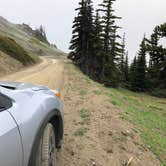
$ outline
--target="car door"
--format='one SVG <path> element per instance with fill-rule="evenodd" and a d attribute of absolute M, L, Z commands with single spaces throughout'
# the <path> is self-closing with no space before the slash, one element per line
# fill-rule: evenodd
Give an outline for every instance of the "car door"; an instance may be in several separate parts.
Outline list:
<path fill-rule="evenodd" d="M 17 125 L 12 117 L 8 111 L 0 109 L 0 166 L 22 166 L 23 160 L 22 148 L 21 139 Z"/>

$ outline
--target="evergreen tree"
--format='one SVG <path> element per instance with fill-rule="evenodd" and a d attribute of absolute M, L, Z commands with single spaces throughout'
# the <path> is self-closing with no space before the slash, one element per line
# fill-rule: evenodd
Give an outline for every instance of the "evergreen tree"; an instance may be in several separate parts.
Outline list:
<path fill-rule="evenodd" d="M 159 26 L 158 27 L 159 33 L 161 37 L 166 37 L 166 23 L 162 24 Z"/>
<path fill-rule="evenodd" d="M 137 91 L 137 60 L 136 55 L 133 61 L 130 66 L 129 75 L 130 89 L 135 91 L 136 89 Z"/>
<path fill-rule="evenodd" d="M 126 52 L 125 47 L 125 32 L 122 39 L 121 50 L 121 52 L 119 66 L 121 74 L 121 80 L 122 82 L 125 81 L 125 72 L 124 74 L 125 70 L 124 72 L 125 68 L 124 70 L 125 66 L 125 58 L 124 60 Z"/>
<path fill-rule="evenodd" d="M 94 33 L 93 14 L 93 10 L 92 1 L 90 0 L 81 0 L 81 2 L 79 2 L 79 8 L 76 9 L 77 12 L 78 10 L 78 14 L 73 23 L 73 30 L 72 35 L 73 33 L 72 39 L 70 43 L 71 44 L 69 48 L 71 51 L 68 57 L 74 61 L 76 65 L 78 65 L 85 74 L 92 76 L 93 70 L 92 65 L 94 54 L 94 48 L 93 43 L 94 39 Z"/>
<path fill-rule="evenodd" d="M 128 86 L 129 82 L 129 67 L 128 56 L 128 52 L 126 52 L 126 55 L 124 63 L 124 81 L 126 86 Z"/>
<path fill-rule="evenodd" d="M 142 91 L 146 91 L 147 89 L 147 77 L 146 72 L 147 74 L 146 58 L 146 48 L 145 39 L 145 35 L 140 45 L 140 49 L 138 54 L 137 65 L 137 79 L 136 77 L 137 83 L 137 90 Z"/>
<path fill-rule="evenodd" d="M 90 76 L 91 77 L 93 77 L 94 69 L 92 63 L 93 65 L 94 59 L 94 30 L 93 13 L 93 5 L 91 0 L 88 0 L 84 3 L 86 3 L 86 20 L 85 24 L 86 22 L 85 31 L 85 41 L 86 47 L 84 48 L 86 52 L 85 55 L 86 56 L 84 64 L 85 64 L 84 69 L 86 74 Z"/>
<path fill-rule="evenodd" d="M 48 40 L 47 39 L 46 33 L 44 27 L 42 25 L 34 31 L 34 33 L 35 37 L 39 39 L 39 40 L 48 44 L 49 44 Z"/>
<path fill-rule="evenodd" d="M 113 34 L 112 38 L 113 36 L 111 43 L 111 51 L 110 51 L 112 55 L 111 55 L 113 58 L 113 60 L 117 67 L 118 67 L 119 63 L 120 64 L 122 53 L 123 46 L 118 42 L 119 41 L 117 40 L 122 38 L 118 35 L 117 34 L 117 29 L 119 28 L 114 28 L 113 30 Z M 123 56 L 123 60 L 124 62 L 124 58 Z"/>
<path fill-rule="evenodd" d="M 145 37 L 144 37 L 140 45 L 140 49 L 138 53 L 138 57 L 136 58 L 135 56 L 134 61 L 131 65 L 130 70 L 130 85 L 132 90 L 137 91 L 146 91 L 147 89 L 147 76 L 146 72 L 147 74 L 146 59 L 146 50 Z"/>
<path fill-rule="evenodd" d="M 102 66 L 103 50 L 102 35 L 102 29 L 101 22 L 99 14 L 99 12 L 97 9 L 96 14 L 95 20 L 94 35 L 94 60 L 93 64 L 94 70 L 94 76 L 95 80 L 101 81 L 101 75 L 100 77 L 102 70 Z"/>
<path fill-rule="evenodd" d="M 121 43 L 122 48 L 121 53 L 120 66 L 121 73 L 122 72 L 124 72 L 124 60 L 126 51 L 125 50 L 125 32 L 122 39 L 122 45 Z"/>
<path fill-rule="evenodd" d="M 84 24 L 85 10 L 85 0 L 81 0 L 81 2 L 79 2 L 79 8 L 76 9 L 77 13 L 78 11 L 77 17 L 75 17 L 75 20 L 74 18 L 72 29 L 73 27 L 72 36 L 73 34 L 70 44 L 71 44 L 69 48 L 71 51 L 68 57 L 69 58 L 73 60 L 75 64 L 79 66 L 80 68 L 81 66 L 82 61 L 83 63 L 83 57 L 84 53 L 83 46 L 84 37 L 85 33 L 83 28 Z"/>
<path fill-rule="evenodd" d="M 120 18 L 115 16 L 113 13 L 114 13 L 113 7 L 112 6 L 115 0 L 104 0 L 102 4 L 99 5 L 103 8 L 99 10 L 103 12 L 102 22 L 103 30 L 103 49 L 102 68 L 102 78 L 105 84 L 111 86 L 117 86 L 119 81 L 118 75 L 119 77 L 119 72 L 117 67 L 116 64 L 117 56 L 119 56 L 119 45 L 117 42 L 117 38 L 119 38 L 119 36 L 117 34 L 117 30 L 119 27 L 115 25 L 115 20 Z"/>
<path fill-rule="evenodd" d="M 103 8 L 98 11 L 102 11 L 102 18 L 100 19 L 99 13 L 97 10 L 95 20 L 93 18 L 93 6 L 91 0 L 82 0 L 79 3 L 79 8 L 75 9 L 78 13 L 73 23 L 73 30 L 72 34 L 73 34 L 70 44 L 70 49 L 71 51 L 68 57 L 73 60 L 76 65 L 79 66 L 82 71 L 93 79 L 105 84 L 105 85 L 117 87 L 120 80 L 120 70 L 118 66 L 121 59 L 122 53 L 124 54 L 124 48 L 118 41 L 120 38 L 120 36 L 116 34 L 119 27 L 115 25 L 115 21 L 120 18 L 115 16 L 112 6 L 115 0 L 104 0 L 100 6 Z"/>
<path fill-rule="evenodd" d="M 130 67 L 129 78 L 131 89 L 137 91 L 142 91 L 153 90 L 157 89 L 157 93 L 158 93 L 163 96 L 165 96 L 160 89 L 165 89 L 166 87 L 166 48 L 165 48 L 159 43 L 161 38 L 162 38 L 166 36 L 166 24 L 161 24 L 163 25 L 157 26 L 155 27 L 150 39 L 147 39 L 144 37 L 140 45 L 140 49 L 138 55 L 138 57 L 134 59 L 134 60 Z M 147 68 L 146 61 L 146 55 L 148 52 L 150 57 L 149 61 L 149 65 Z"/>
<path fill-rule="evenodd" d="M 151 89 L 152 89 L 162 86 L 160 87 L 164 87 L 166 84 L 165 80 L 163 83 L 163 75 L 166 75 L 166 50 L 163 46 L 159 44 L 159 40 L 163 37 L 166 32 L 166 28 L 164 32 L 164 23 L 163 25 L 155 27 L 155 28 L 152 35 L 151 36 L 150 40 L 147 39 L 147 50 L 150 56 L 150 60 L 148 72 L 150 81 Z"/>

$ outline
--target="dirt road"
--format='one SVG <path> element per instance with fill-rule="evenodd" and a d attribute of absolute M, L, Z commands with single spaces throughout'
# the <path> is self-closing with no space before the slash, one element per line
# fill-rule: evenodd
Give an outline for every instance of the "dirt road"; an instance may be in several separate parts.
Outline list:
<path fill-rule="evenodd" d="M 42 63 L 27 69 L 5 77 L 3 77 L 3 80 L 7 80 L 27 82 L 44 85 L 52 89 L 63 90 L 63 98 L 65 114 L 65 130 L 62 150 L 58 154 L 57 166 L 62 166 L 131 166 L 160 166 L 160 163 L 154 154 L 146 148 L 140 138 L 140 134 L 136 127 L 120 117 L 120 115 L 123 111 L 109 102 L 109 98 L 102 91 L 101 85 L 94 82 L 85 76 L 68 61 L 63 59 L 41 58 L 43 59 Z"/>
<path fill-rule="evenodd" d="M 56 89 L 60 91 L 62 90 L 64 79 L 63 75 L 64 69 L 63 64 L 60 59 L 58 59 L 47 57 L 41 58 L 42 60 L 43 61 L 39 64 L 30 68 L 24 69 L 23 70 L 16 73 L 12 74 L 8 76 L 2 77 L 1 80 L 12 81 L 25 82 L 37 84 L 46 86 L 50 88 L 51 89 Z"/>

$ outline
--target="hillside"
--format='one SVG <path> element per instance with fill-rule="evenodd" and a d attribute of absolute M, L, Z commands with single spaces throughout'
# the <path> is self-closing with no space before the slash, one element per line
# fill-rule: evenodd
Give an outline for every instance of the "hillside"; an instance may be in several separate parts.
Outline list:
<path fill-rule="evenodd" d="M 21 67 L 34 64 L 40 61 L 38 56 L 47 55 L 45 56 L 56 55 L 61 55 L 62 53 L 61 51 L 55 48 L 55 47 L 41 41 L 37 38 L 35 37 L 33 33 L 33 29 L 28 26 L 29 25 L 23 24 L 19 24 L 21 25 L 11 23 L 2 17 L 0 15 L 0 62 L 1 66 L 0 75 L 1 75 L 16 71 Z"/>
<path fill-rule="evenodd" d="M 2 76 L 8 74 L 12 72 L 15 72 L 19 70 L 19 69 L 24 67 L 22 63 L 6 54 L 1 51 L 0 52 L 0 76 Z"/>
<path fill-rule="evenodd" d="M 63 144 L 63 148 L 58 157 L 58 161 L 57 165 L 68 166 L 147 166 L 166 166 L 166 143 L 165 139 L 166 119 L 166 100 L 161 98 L 153 97 L 143 93 L 137 93 L 126 90 L 122 88 L 117 89 L 111 88 L 107 88 L 102 85 L 95 82 L 85 75 L 76 67 L 68 61 L 65 62 L 63 97 L 65 114 L 65 134 Z"/>

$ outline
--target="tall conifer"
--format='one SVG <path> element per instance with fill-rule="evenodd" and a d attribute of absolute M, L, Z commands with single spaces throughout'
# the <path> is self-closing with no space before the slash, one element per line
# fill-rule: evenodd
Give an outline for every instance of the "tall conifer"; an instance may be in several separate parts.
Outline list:
<path fill-rule="evenodd" d="M 119 44 L 117 42 L 117 38 L 119 37 L 117 34 L 117 30 L 119 27 L 115 25 L 115 20 L 120 18 L 114 15 L 113 4 L 116 1 L 114 0 L 104 0 L 102 4 L 100 4 L 100 7 L 103 7 L 99 10 L 103 12 L 102 22 L 103 30 L 103 49 L 102 68 L 102 74 L 103 80 L 106 85 L 115 86 L 119 85 L 118 84 L 119 79 L 118 76 L 118 69 L 116 65 L 117 55 L 119 52 L 119 47 L 118 49 Z"/>
<path fill-rule="evenodd" d="M 79 7 L 76 10 L 78 13 L 73 22 L 73 26 L 72 37 L 69 48 L 71 51 L 68 57 L 73 60 L 75 64 L 79 66 L 81 69 L 84 59 L 85 59 L 84 54 L 85 56 L 85 49 L 84 51 L 85 43 L 84 45 L 85 39 L 85 32 L 84 28 L 85 26 L 86 10 L 86 5 L 85 0 L 81 0 L 79 3 Z"/>
<path fill-rule="evenodd" d="M 94 31 L 94 60 L 93 64 L 94 72 L 94 76 L 95 80 L 101 81 L 102 64 L 103 52 L 103 48 L 102 35 L 102 31 L 101 20 L 98 9 L 96 12 L 95 20 Z"/>
<path fill-rule="evenodd" d="M 128 52 L 126 52 L 126 54 L 124 64 L 124 81 L 126 86 L 128 86 L 129 82 L 129 67 L 128 56 Z"/>
<path fill-rule="evenodd" d="M 137 65 L 137 79 L 136 77 L 137 83 L 137 89 L 140 91 L 146 91 L 147 89 L 147 73 L 146 58 L 146 48 L 145 39 L 145 35 L 140 45 L 140 49 L 138 54 Z"/>

